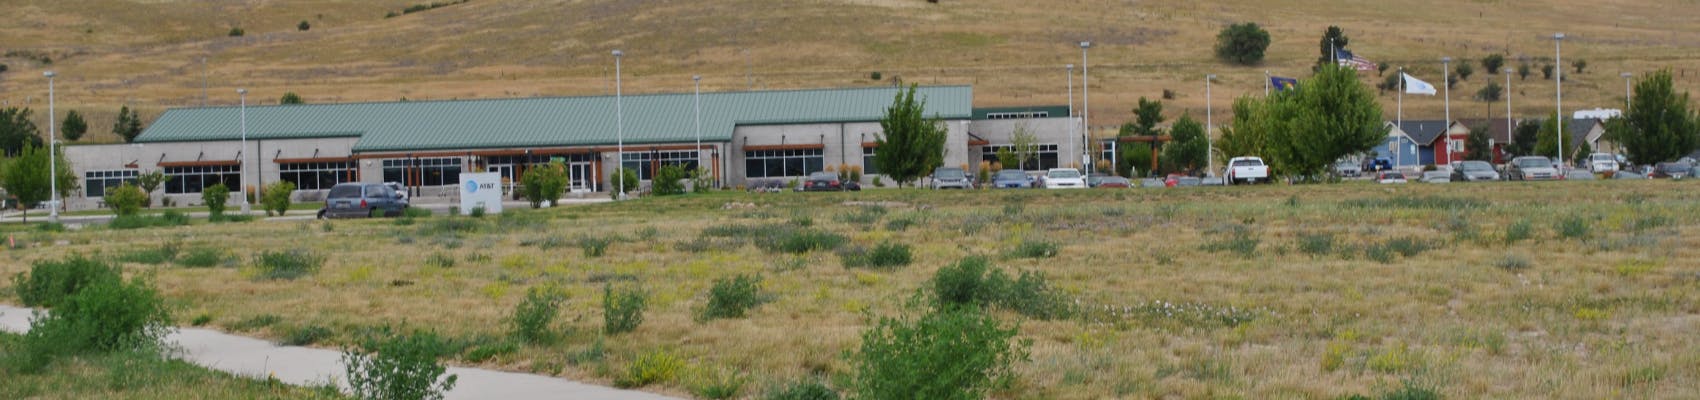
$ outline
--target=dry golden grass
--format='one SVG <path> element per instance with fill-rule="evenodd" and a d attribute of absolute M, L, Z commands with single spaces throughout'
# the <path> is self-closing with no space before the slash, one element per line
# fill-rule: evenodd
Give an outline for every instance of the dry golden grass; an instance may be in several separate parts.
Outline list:
<path fill-rule="evenodd" d="M 255 104 L 273 104 L 286 90 L 301 94 L 309 103 L 602 94 L 613 92 L 611 48 L 627 51 L 625 88 L 632 93 L 688 91 L 692 75 L 703 74 L 705 90 L 887 85 L 893 76 L 924 84 L 974 84 L 979 106 L 1067 104 L 1063 64 L 1081 63 L 1077 40 L 1095 40 L 1091 56 L 1093 125 L 1109 127 L 1126 120 L 1138 97 L 1158 98 L 1166 88 L 1180 96 L 1167 102 L 1172 115 L 1204 113 L 1203 75 L 1217 73 L 1216 110 L 1226 122 L 1232 97 L 1262 93 L 1262 72 L 1303 77 L 1319 53 L 1319 34 L 1328 25 L 1344 26 L 1358 55 L 1400 66 L 1431 82 L 1440 82 L 1439 57 L 1475 61 L 1490 53 L 1537 59 L 1535 79 L 1514 82 L 1518 116 L 1543 115 L 1554 107 L 1554 82 L 1539 79 L 1539 65 L 1553 56 L 1552 32 L 1567 32 L 1564 60 L 1587 59 L 1588 72 L 1569 76 L 1564 108 L 1620 107 L 1623 81 L 1617 74 L 1672 68 L 1682 90 L 1700 90 L 1698 7 L 1690 0 L 1607 2 L 1572 0 L 1383 2 L 1115 0 L 947 0 L 932 6 L 920 0 L 862 0 L 570 1 L 484 0 L 388 19 L 383 14 L 423 0 L 249 2 L 24 0 L 7 6 L 14 24 L 0 26 L 4 48 L 53 55 L 51 67 L 17 57 L 0 59 L 13 69 L 0 77 L 0 100 L 45 109 L 42 69 L 58 70 L 60 114 L 75 108 L 91 116 L 92 141 L 113 141 L 108 128 L 120 104 L 140 108 L 150 121 L 166 108 L 201 105 L 201 57 L 208 58 L 212 105 L 236 104 L 235 87 L 250 88 Z M 1260 22 L 1274 37 L 1265 65 L 1240 68 L 1215 61 L 1210 49 L 1221 26 L 1242 21 Z M 1452 93 L 1454 118 L 1503 116 L 1503 103 L 1485 104 L 1470 99 L 1487 81 L 1504 81 L 1477 66 L 1476 74 Z M 1412 96 L 1405 103 L 1406 119 L 1442 119 L 1442 99 Z M 1394 97 L 1381 97 L 1387 119 L 1394 118 Z M 245 27 L 244 38 L 225 37 L 230 26 Z M 315 24 L 308 33 L 294 30 L 301 19 Z M 873 71 L 882 72 L 887 82 L 869 81 Z"/>
<path fill-rule="evenodd" d="M 1700 210 L 1691 182 L 1603 181 L 1538 184 L 1273 186 L 1168 190 L 933 192 L 877 190 L 851 194 L 716 194 L 538 211 L 522 210 L 507 218 L 485 217 L 481 231 L 453 240 L 422 231 L 449 217 L 435 216 L 404 227 L 388 221 L 293 222 L 201 225 L 177 229 L 14 233 L 27 242 L 70 242 L 9 252 L 0 274 L 22 272 L 31 261 L 82 252 L 115 255 L 178 240 L 187 248 L 228 248 L 245 260 L 258 251 L 305 248 L 329 257 L 322 271 L 297 281 L 252 281 L 250 267 L 203 269 L 126 264 L 127 272 L 152 274 L 185 321 L 202 314 L 226 328 L 258 315 L 277 315 L 282 323 L 248 333 L 277 338 L 290 327 L 316 323 L 338 332 L 328 345 L 351 344 L 362 328 L 388 324 L 431 329 L 456 337 L 505 336 L 504 319 L 530 287 L 554 285 L 570 296 L 559 321 L 564 339 L 484 362 L 487 367 L 554 374 L 608 384 L 638 355 L 661 348 L 688 361 L 683 379 L 648 389 L 683 395 L 691 380 L 712 370 L 742 371 L 753 379 L 746 392 L 813 373 L 838 377 L 851 371 L 843 353 L 854 349 L 871 316 L 897 316 L 937 268 L 969 255 L 991 255 L 1000 268 L 1043 271 L 1088 313 L 1052 322 L 999 314 L 1035 343 L 1013 386 L 996 393 L 998 398 L 1329 398 L 1350 393 L 1373 394 L 1413 381 L 1453 398 L 1688 398 L 1700 395 L 1691 383 L 1699 379 L 1700 277 L 1694 270 Z M 915 263 L 894 271 L 847 270 L 831 252 L 778 256 L 747 245 L 692 254 L 674 247 L 713 225 L 793 222 L 804 219 L 866 246 L 890 239 L 914 244 Z M 605 338 L 607 359 L 575 365 L 568 361 L 598 340 L 602 280 L 627 275 L 650 294 L 650 310 L 637 332 Z M 778 301 L 756 308 L 748 319 L 692 320 L 714 278 L 759 272 Z M 876 225 L 841 222 L 849 200 L 898 201 Z M 1405 237 L 1434 244 L 1433 250 L 1376 262 L 1365 248 Z M 1027 237 L 1060 243 L 1055 259 L 1008 259 L 999 257 Z M 575 240 L 580 237 L 620 237 L 602 258 L 584 258 Z M 1259 242 L 1248 256 L 1223 245 L 1236 228 Z M 1333 251 L 1310 256 L 1303 242 L 1321 232 L 1334 234 Z M 1585 239 L 1563 239 L 1558 220 L 1587 220 Z M 1506 227 L 1523 220 L 1532 228 L 1530 239 L 1505 244 Z M 884 222 L 902 217 L 920 221 L 905 231 L 888 231 Z M 455 257 L 453 268 L 426 266 L 436 252 Z M 521 246 L 550 237 L 563 238 L 563 247 Z M 722 209 L 726 203 L 757 204 L 753 209 Z"/>

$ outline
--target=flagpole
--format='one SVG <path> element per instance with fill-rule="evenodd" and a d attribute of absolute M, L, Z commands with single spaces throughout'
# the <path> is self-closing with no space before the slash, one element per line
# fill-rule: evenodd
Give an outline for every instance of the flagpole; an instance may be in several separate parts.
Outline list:
<path fill-rule="evenodd" d="M 1265 81 L 1264 79 L 1265 87 L 1265 95 L 1266 97 L 1270 96 L 1272 83 L 1271 80 L 1271 74 L 1267 69 L 1265 72 Z"/>
<path fill-rule="evenodd" d="M 1398 72 L 1400 74 L 1399 81 L 1400 83 L 1397 91 L 1396 126 L 1395 128 L 1401 131 L 1401 137 L 1403 137 L 1402 112 L 1402 95 L 1405 90 L 1406 83 L 1405 82 L 1406 78 L 1403 72 L 1403 67 L 1401 66 Z M 1397 145 L 1395 151 L 1395 169 L 1399 168 L 1402 164 L 1403 143 L 1402 139 L 1396 138 Z"/>
<path fill-rule="evenodd" d="M 1443 57 L 1443 78 L 1442 82 L 1446 97 L 1444 100 L 1445 114 L 1446 122 L 1442 125 L 1446 127 L 1442 134 L 1447 143 L 1445 154 L 1445 159 L 1448 165 L 1450 165 L 1452 151 L 1449 134 L 1450 128 L 1452 121 L 1450 118 L 1450 95 L 1449 97 L 1450 82 L 1449 75 L 1450 71 L 1449 64 L 1452 59 L 1451 57 Z"/>

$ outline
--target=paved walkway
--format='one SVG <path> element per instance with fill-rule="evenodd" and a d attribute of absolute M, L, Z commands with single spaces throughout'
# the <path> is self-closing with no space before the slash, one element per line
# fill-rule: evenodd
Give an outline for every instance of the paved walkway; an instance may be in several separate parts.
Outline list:
<path fill-rule="evenodd" d="M 250 213 L 263 221 L 315 220 L 317 210 L 289 210 L 284 216 L 266 217 L 264 212 L 256 208 Z M 59 217 L 61 223 L 70 225 L 79 224 L 101 224 L 110 221 L 113 217 L 111 213 L 72 215 L 62 213 Z M 569 206 L 601 203 L 613 201 L 608 195 L 586 196 L 582 198 L 562 198 L 558 205 L 562 207 Z M 458 204 L 442 203 L 420 203 L 411 206 L 428 210 L 439 216 L 448 215 L 451 208 L 457 208 Z M 22 221 L 22 214 L 18 211 L 0 211 L 0 223 Z M 529 203 L 522 201 L 503 201 L 503 208 L 511 210 L 530 209 Z M 33 222 L 45 222 L 49 220 L 46 210 L 30 210 L 29 220 Z M 187 212 L 188 217 L 205 218 L 209 213 L 204 211 Z M 234 206 L 227 214 L 241 214 Z"/>
<path fill-rule="evenodd" d="M 266 341 L 204 329 L 179 328 L 167 335 L 164 342 L 181 347 L 181 359 L 209 368 L 249 377 L 263 377 L 271 375 L 284 382 L 297 385 L 323 384 L 333 378 L 346 389 L 340 351 L 288 346 L 278 346 Z M 449 367 L 448 373 L 458 375 L 457 385 L 444 397 L 448 399 L 495 399 L 508 400 L 531 399 L 645 400 L 668 400 L 673 398 L 649 393 L 616 389 L 580 383 L 552 377 L 472 368 Z M 27 332 L 32 310 L 0 304 L 0 330 L 19 333 Z"/>

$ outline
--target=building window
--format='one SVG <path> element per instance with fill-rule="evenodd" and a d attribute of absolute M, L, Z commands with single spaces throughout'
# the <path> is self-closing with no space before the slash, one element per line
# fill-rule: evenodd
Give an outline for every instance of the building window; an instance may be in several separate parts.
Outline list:
<path fill-rule="evenodd" d="M 985 119 L 990 120 L 1015 119 L 1046 118 L 1049 116 L 1048 111 L 1034 111 L 1032 112 L 1006 112 L 990 113 L 986 114 Z"/>
<path fill-rule="evenodd" d="M 1465 145 L 1463 140 L 1448 140 L 1448 147 L 1450 152 L 1463 152 Z"/>
<path fill-rule="evenodd" d="M 595 155 L 588 153 L 574 153 L 572 154 L 540 154 L 487 156 L 480 159 L 488 172 L 499 172 L 504 180 L 515 181 L 523 176 L 523 171 L 533 165 L 547 164 L 558 158 L 564 163 L 595 162 Z M 499 168 L 504 166 L 511 168 Z"/>
<path fill-rule="evenodd" d="M 462 160 L 458 158 L 421 158 L 419 159 L 395 159 L 383 160 L 383 176 L 385 182 L 398 182 L 410 187 L 417 186 L 434 186 L 457 185 L 462 166 Z"/>
<path fill-rule="evenodd" d="M 138 171 L 134 169 L 121 170 L 87 171 L 84 179 L 85 195 L 90 198 L 103 197 L 108 188 L 115 188 L 125 183 L 136 185 Z"/>
<path fill-rule="evenodd" d="M 798 150 L 769 150 L 745 151 L 746 166 L 745 175 L 750 178 L 762 178 L 802 176 L 823 170 L 824 160 L 822 149 L 802 149 Z"/>
<path fill-rule="evenodd" d="M 862 150 L 862 154 L 863 173 L 867 175 L 872 175 L 879 174 L 876 162 L 876 146 L 863 146 Z"/>
<path fill-rule="evenodd" d="M 640 180 L 650 180 L 658 169 L 663 166 L 678 165 L 688 172 L 697 170 L 698 154 L 694 151 L 650 151 L 648 152 L 632 152 L 624 153 L 622 157 L 624 167 L 636 171 Z"/>
<path fill-rule="evenodd" d="M 279 163 L 280 179 L 294 184 L 297 190 L 315 190 L 328 189 L 339 183 L 358 181 L 357 172 L 353 162 L 344 161 L 340 162 Z"/>
<path fill-rule="evenodd" d="M 241 167 L 237 164 L 229 165 L 203 166 L 168 167 L 163 168 L 163 173 L 171 177 L 165 184 L 165 193 L 170 194 L 185 194 L 202 192 L 203 188 L 213 186 L 221 183 L 228 189 L 234 192 L 241 193 Z"/>
<path fill-rule="evenodd" d="M 1055 144 L 1037 144 L 1035 158 L 1027 160 L 1022 166 L 1022 170 L 1043 170 L 1059 167 L 1059 146 Z M 1015 151 L 1013 145 L 987 145 L 982 147 L 982 160 L 989 162 L 999 162 L 997 152 L 1003 150 Z"/>
<path fill-rule="evenodd" d="M 1108 161 L 1112 167 L 1119 162 L 1116 155 L 1117 140 L 1113 139 L 1100 140 L 1100 149 L 1101 151 L 1099 160 L 1104 161 Z"/>

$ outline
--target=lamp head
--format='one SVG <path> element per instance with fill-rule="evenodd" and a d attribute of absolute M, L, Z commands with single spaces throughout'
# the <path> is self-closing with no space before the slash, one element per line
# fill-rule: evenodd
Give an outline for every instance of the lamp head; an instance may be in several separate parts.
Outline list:
<path fill-rule="evenodd" d="M 238 88 L 236 92 L 240 95 L 244 95 L 248 93 L 248 91 L 244 88 Z"/>
<path fill-rule="evenodd" d="M 697 82 L 701 82 L 699 81 L 703 78 L 699 75 L 693 75 L 692 80 Z"/>
<path fill-rule="evenodd" d="M 1089 41 L 1081 41 L 1079 45 L 1082 49 L 1090 48 L 1093 44 Z"/>
<path fill-rule="evenodd" d="M 1632 73 L 1628 72 L 1624 72 L 1620 74 L 1621 77 L 1626 78 L 1626 79 L 1631 77 L 1632 75 Z"/>
<path fill-rule="evenodd" d="M 1075 67 L 1075 65 L 1073 64 L 1068 64 L 1064 67 L 1069 70 L 1072 71 Z"/>
<path fill-rule="evenodd" d="M 623 57 L 624 53 L 620 50 L 612 50 L 612 55 L 617 58 Z"/>
<path fill-rule="evenodd" d="M 53 71 L 46 71 L 42 74 L 46 77 L 50 79 L 56 77 L 56 73 Z"/>
<path fill-rule="evenodd" d="M 1563 33 L 1557 33 L 1552 36 L 1556 40 L 1561 40 L 1565 39 L 1566 35 Z"/>
<path fill-rule="evenodd" d="M 1216 79 L 1217 77 L 1217 75 L 1213 74 L 1209 74 L 1205 77 L 1208 81 L 1212 81 Z"/>
<path fill-rule="evenodd" d="M 1512 68 L 1511 68 L 1508 67 L 1503 69 L 1503 72 L 1507 74 L 1511 74 L 1515 72 L 1516 71 Z"/>
<path fill-rule="evenodd" d="M 1444 63 L 1448 63 L 1449 64 L 1453 59 L 1450 57 L 1442 57 L 1441 61 Z"/>

